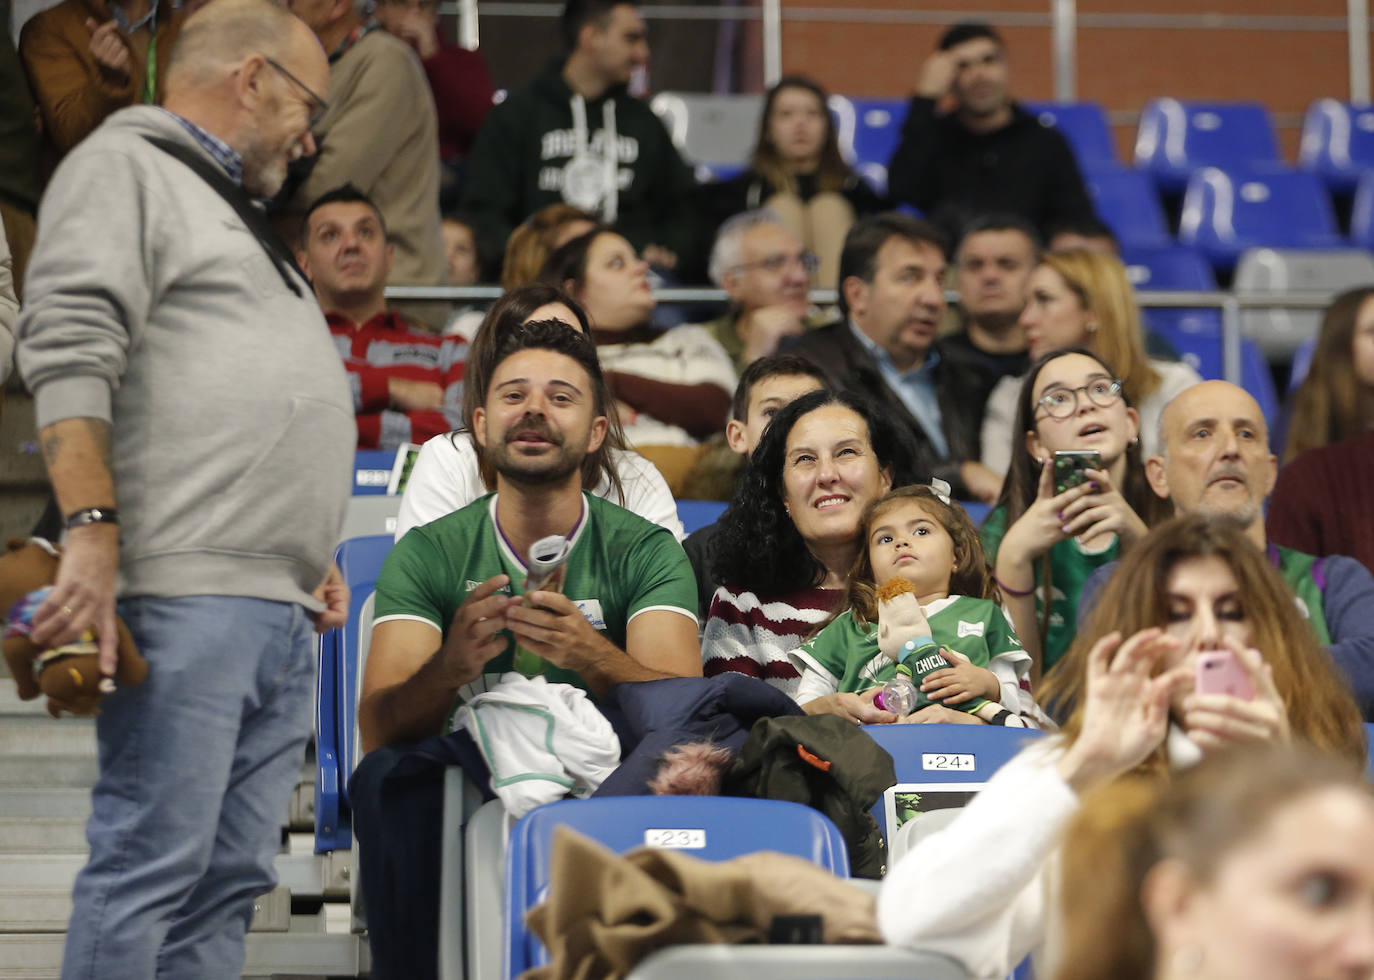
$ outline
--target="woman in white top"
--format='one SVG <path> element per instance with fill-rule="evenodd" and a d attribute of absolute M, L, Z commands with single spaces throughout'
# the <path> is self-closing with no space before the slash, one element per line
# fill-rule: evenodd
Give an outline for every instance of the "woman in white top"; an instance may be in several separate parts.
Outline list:
<path fill-rule="evenodd" d="M 492 491 L 496 477 L 469 433 L 474 412 L 484 402 L 496 337 L 530 320 L 556 319 L 590 333 L 586 315 L 574 300 L 557 287 L 536 283 L 506 293 L 488 312 L 470 347 L 464 380 L 463 428 L 431 439 L 422 448 L 413 467 L 402 498 L 395 534 L 397 541 L 411 528 L 438 519 Z M 674 500 L 664 479 L 649 461 L 626 449 L 618 420 L 612 417 L 602 449 L 588 457 L 583 469 L 583 484 L 588 490 L 672 531 L 679 540 L 684 536 Z"/>
<path fill-rule="evenodd" d="M 586 309 L 608 385 L 615 397 L 627 444 L 654 463 L 676 491 L 698 458 L 702 441 L 725 428 L 736 378 L 731 357 L 705 327 L 685 324 L 662 332 L 649 324 L 656 302 L 647 280 L 648 267 L 625 238 L 603 227 L 565 243 L 550 256 L 539 278 L 564 289 Z"/>
<path fill-rule="evenodd" d="M 1084 347 L 1115 368 L 1127 400 L 1140 413 L 1140 437 L 1145 458 L 1155 453 L 1159 418 L 1165 405 L 1180 392 L 1203 378 L 1186 363 L 1149 358 L 1144 350 L 1143 329 L 1130 283 L 1120 259 L 1089 250 L 1074 249 L 1043 254 L 1028 281 L 1026 303 L 1019 321 L 1025 331 L 1031 363 L 1055 349 Z M 981 433 L 982 463 L 999 475 L 1008 473 L 1013 451 L 1013 425 L 1022 377 L 1002 377 L 988 396 Z"/>
<path fill-rule="evenodd" d="M 1028 954 L 1036 954 L 1036 976 L 1054 977 L 1060 958 L 1058 911 L 1060 837 L 1079 809 L 1079 794 L 1129 773 L 1159 779 L 1213 751 L 1245 742 L 1281 742 L 1293 736 L 1358 764 L 1364 758 L 1364 735 L 1358 708 L 1329 656 L 1323 651 L 1277 572 L 1239 530 L 1195 516 L 1174 519 L 1150 533 L 1128 552 L 1077 640 L 1039 695 L 1053 715 L 1071 711 L 1059 735 L 1037 742 L 1008 762 L 950 825 L 922 840 L 898 861 L 884 881 L 878 908 L 879 925 L 887 942 L 953 956 L 976 977 L 1004 977 Z M 1214 662 L 1252 687 L 1253 698 L 1217 693 L 1197 682 L 1202 666 Z"/>

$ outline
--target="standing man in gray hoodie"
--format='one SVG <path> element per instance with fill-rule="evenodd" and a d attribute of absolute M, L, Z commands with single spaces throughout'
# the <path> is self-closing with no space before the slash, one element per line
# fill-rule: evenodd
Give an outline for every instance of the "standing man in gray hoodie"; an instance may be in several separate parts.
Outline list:
<path fill-rule="evenodd" d="M 254 897 L 272 888 L 280 822 L 310 732 L 314 667 L 310 632 L 341 621 L 348 594 L 329 563 L 345 507 L 355 433 L 347 382 L 309 285 L 251 200 L 274 194 L 291 160 L 314 151 L 309 121 L 325 108 L 326 56 L 306 25 L 266 0 L 219 0 L 187 20 L 167 71 L 165 108 L 138 106 L 116 112 L 62 162 L 44 197 L 18 336 L 18 364 L 35 398 L 42 449 L 67 529 L 67 549 L 54 590 L 35 615 L 32 638 L 40 647 L 64 644 L 92 627 L 99 633 L 102 669 L 112 675 L 115 606 L 151 666 L 146 682 L 107 694 L 97 721 L 100 767 L 88 829 L 90 860 L 75 882 L 63 977 L 239 977 Z"/>

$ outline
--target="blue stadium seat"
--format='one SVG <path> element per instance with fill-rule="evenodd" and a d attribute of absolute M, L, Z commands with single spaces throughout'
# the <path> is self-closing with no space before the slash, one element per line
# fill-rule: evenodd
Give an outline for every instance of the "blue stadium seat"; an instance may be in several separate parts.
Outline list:
<path fill-rule="evenodd" d="M 1152 329 L 1174 346 L 1186 361 L 1195 368 L 1204 379 L 1224 379 L 1224 364 L 1221 317 L 1219 311 L 1197 311 L 1197 315 L 1186 323 L 1186 327 L 1175 330 L 1157 327 L 1152 320 Z M 1241 385 L 1256 399 L 1272 433 L 1278 421 L 1281 406 L 1268 363 L 1258 344 L 1247 336 L 1241 339 Z"/>
<path fill-rule="evenodd" d="M 1160 98 L 1149 101 L 1141 113 L 1135 148 L 1135 164 L 1149 172 L 1162 191 L 1175 194 L 1183 189 L 1193 170 L 1203 167 L 1245 167 L 1279 162 L 1280 156 L 1274 128 L 1267 109 L 1259 103 L 1220 103 L 1186 102 L 1171 98 Z"/>
<path fill-rule="evenodd" d="M 1374 108 L 1353 106 L 1349 103 L 1325 97 L 1312 103 L 1305 113 L 1299 153 L 1299 166 L 1318 175 L 1333 193 L 1347 194 L 1353 192 L 1362 174 L 1374 168 Z"/>
<path fill-rule="evenodd" d="M 677 500 L 676 505 L 679 518 L 686 534 L 713 523 L 721 516 L 728 504 L 720 501 L 684 500 Z"/>
<path fill-rule="evenodd" d="M 1098 217 L 1111 228 L 1123 246 L 1164 246 L 1172 241 L 1165 214 L 1155 187 L 1146 174 L 1110 163 L 1083 166 L 1085 185 Z"/>
<path fill-rule="evenodd" d="M 1207 166 L 1193 173 L 1187 184 L 1179 233 L 1180 242 L 1198 247 L 1218 271 L 1231 271 L 1242 252 L 1250 248 L 1329 248 L 1342 246 L 1330 200 L 1320 181 L 1313 174 L 1277 166 L 1230 170 Z"/>
<path fill-rule="evenodd" d="M 1121 257 L 1132 285 L 1138 290 L 1213 292 L 1217 289 L 1216 277 L 1206 258 L 1196 248 L 1174 245 L 1155 246 L 1123 245 Z M 1170 337 L 1179 334 L 1206 332 L 1212 335 L 1220 334 L 1221 314 L 1217 308 L 1186 308 L 1142 307 L 1142 316 L 1150 332 Z"/>
<path fill-rule="evenodd" d="M 1040 730 L 983 725 L 937 724 L 887 724 L 863 726 L 863 730 L 892 756 L 898 783 L 933 782 L 958 782 L 983 783 L 1031 740 L 1043 735 Z M 880 799 L 873 812 L 885 834 L 883 803 Z"/>
<path fill-rule="evenodd" d="M 1358 180 L 1353 201 L 1350 228 L 1350 244 L 1367 249 L 1374 249 L 1374 168 L 1363 173 Z"/>
<path fill-rule="evenodd" d="M 1311 367 L 1316 345 L 1316 338 L 1303 342 L 1294 353 L 1290 368 L 1290 373 L 1287 388 L 1290 397 L 1300 387 Z"/>
<path fill-rule="evenodd" d="M 1155 246 L 1123 245 L 1120 256 L 1133 286 L 1140 290 L 1215 291 L 1217 287 L 1216 277 L 1209 263 L 1200 251 L 1190 246 L 1172 245 Z"/>
<path fill-rule="evenodd" d="M 1098 103 L 1088 101 L 1066 103 L 1046 102 L 1022 102 L 1021 107 L 1045 125 L 1057 129 L 1065 138 L 1074 152 L 1081 168 L 1115 164 L 1117 159 L 1110 127 L 1105 111 Z"/>
<path fill-rule="evenodd" d="M 841 95 L 831 95 L 827 102 L 833 119 L 840 150 L 845 159 L 882 194 L 887 190 L 887 166 L 900 140 L 901 130 L 906 117 L 908 103 L 906 99 L 852 98 Z"/>
<path fill-rule="evenodd" d="M 978 501 L 972 501 L 958 500 L 957 502 L 963 507 L 975 527 L 980 526 L 991 511 L 991 505 Z"/>
<path fill-rule="evenodd" d="M 1213 292 L 1217 289 L 1215 274 L 1204 256 L 1192 247 L 1174 245 L 1151 247 L 1123 247 L 1122 259 L 1133 286 L 1139 290 L 1168 290 Z M 1198 358 L 1189 355 L 1186 342 L 1181 349 L 1176 341 L 1178 337 L 1199 334 L 1212 338 L 1220 337 L 1222 318 L 1218 308 L 1196 307 L 1149 307 L 1141 304 L 1142 319 L 1149 333 L 1169 341 L 1184 358 L 1196 368 Z"/>
<path fill-rule="evenodd" d="M 396 455 L 396 450 L 358 450 L 355 456 L 354 474 L 352 495 L 385 495 Z"/>
<path fill-rule="evenodd" d="M 564 824 L 619 853 L 658 840 L 657 846 L 686 848 L 690 856 L 708 860 L 724 860 L 767 849 L 803 857 L 841 877 L 849 877 L 846 844 L 833 823 L 817 810 L 794 803 L 772 800 L 691 796 L 636 796 L 557 801 L 537 808 L 520 819 L 511 831 L 507 850 L 505 910 L 505 977 L 511 980 L 527 969 L 545 962 L 543 945 L 524 926 L 524 913 L 545 899 L 550 878 L 554 827 Z M 690 834 L 698 839 L 675 844 L 675 837 Z"/>
<path fill-rule="evenodd" d="M 315 816 L 317 853 L 350 847 L 352 838 L 346 785 L 354 764 L 355 707 L 359 680 L 357 655 L 359 635 L 364 628 L 363 611 L 375 589 L 376 580 L 393 542 L 391 535 L 376 535 L 344 541 L 336 550 L 335 559 L 351 592 L 350 607 L 345 625 L 322 636 L 320 646 L 320 671 L 317 679 L 316 734 L 317 761 Z"/>

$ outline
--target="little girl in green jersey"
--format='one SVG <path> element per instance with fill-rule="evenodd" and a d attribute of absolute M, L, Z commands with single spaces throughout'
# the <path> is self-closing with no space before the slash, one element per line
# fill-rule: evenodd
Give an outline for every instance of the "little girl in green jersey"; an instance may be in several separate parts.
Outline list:
<path fill-rule="evenodd" d="M 848 717 L 874 717 L 871 709 L 863 710 L 900 670 L 912 677 L 920 693 L 912 719 L 931 705 L 973 714 L 987 723 L 1038 726 L 1043 716 L 1029 695 L 1029 659 L 1002 611 L 975 527 L 962 508 L 949 502 L 946 487 L 917 485 L 893 490 L 872 504 L 861 520 L 865 544 L 848 579 L 849 609 L 837 616 L 790 656 L 802 674 L 796 700 L 810 713 L 836 713 Z M 924 712 L 924 720 L 960 720 L 938 710 Z M 895 722 L 899 717 L 887 709 L 882 720 Z"/>

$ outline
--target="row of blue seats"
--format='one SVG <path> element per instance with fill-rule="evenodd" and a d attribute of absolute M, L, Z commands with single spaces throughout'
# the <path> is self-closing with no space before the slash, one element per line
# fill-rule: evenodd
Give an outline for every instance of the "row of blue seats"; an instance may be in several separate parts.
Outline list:
<path fill-rule="evenodd" d="M 1133 170 L 1118 160 L 1106 114 L 1097 103 L 1024 103 L 1026 109 L 1065 134 L 1078 159 L 1097 212 L 1127 246 L 1161 246 L 1174 242 L 1159 193 L 1183 194 L 1183 216 L 1177 240 L 1200 248 L 1219 272 L 1230 272 L 1241 252 L 1253 247 L 1294 248 L 1374 247 L 1374 112 L 1331 99 L 1319 100 L 1307 111 L 1299 169 L 1284 165 L 1269 113 L 1261 104 L 1185 102 L 1164 97 L 1147 103 L 1139 124 Z M 705 176 L 724 178 L 741 168 L 748 151 L 740 140 L 751 133 L 760 108 L 750 96 L 690 97 L 662 94 L 654 100 L 681 147 L 701 165 Z M 843 154 L 857 169 L 881 189 L 887 186 L 886 166 L 899 141 L 907 101 L 898 99 L 858 99 L 834 94 L 829 100 Z M 1340 232 L 1329 193 L 1355 195 L 1349 238 Z M 696 139 L 691 128 L 693 114 L 703 121 Z"/>
<path fill-rule="evenodd" d="M 1266 107 L 1258 103 L 1185 101 L 1173 98 L 1149 100 L 1139 117 L 1133 165 L 1146 173 L 1163 192 L 1181 193 L 1193 171 L 1205 167 L 1243 168 L 1255 165 L 1277 165 L 1283 163 L 1272 119 Z M 1298 167 L 1315 175 L 1334 193 L 1352 193 L 1360 177 L 1374 166 L 1374 109 L 1328 98 L 1315 101 L 1305 113 Z M 834 94 L 829 99 L 843 153 L 853 164 L 887 163 L 899 142 L 907 105 L 906 99 L 854 98 Z M 1021 104 L 1044 124 L 1062 131 L 1083 168 L 1120 166 L 1107 113 L 1093 101 L 1063 103 L 1031 101 Z"/>

